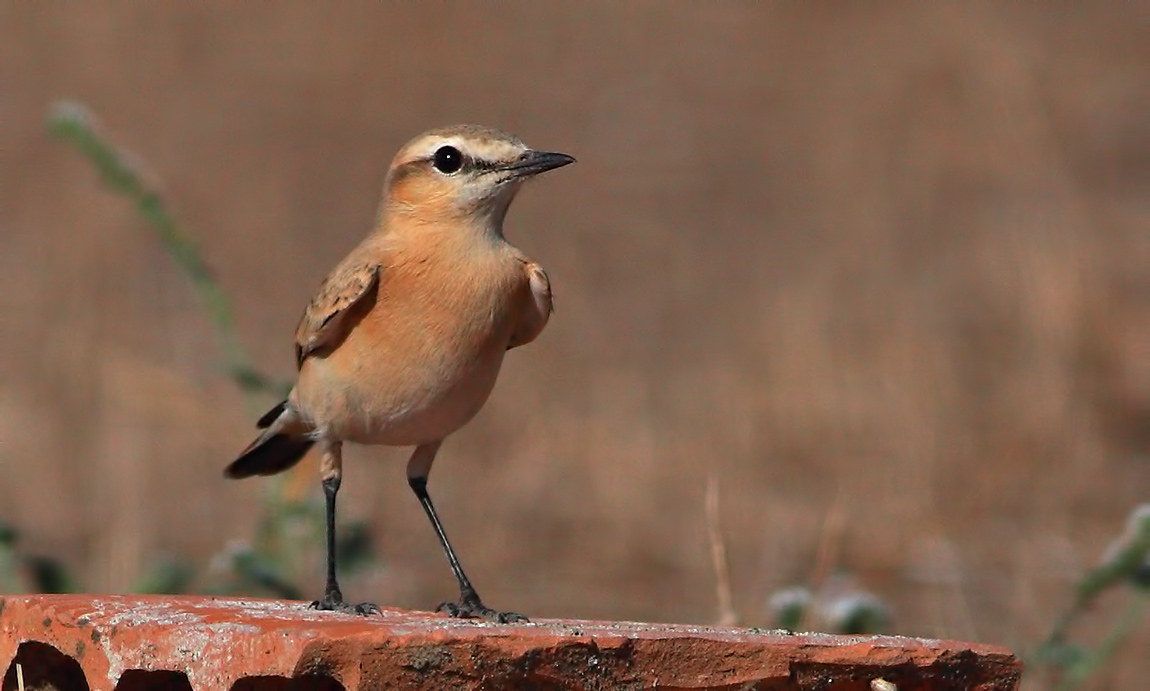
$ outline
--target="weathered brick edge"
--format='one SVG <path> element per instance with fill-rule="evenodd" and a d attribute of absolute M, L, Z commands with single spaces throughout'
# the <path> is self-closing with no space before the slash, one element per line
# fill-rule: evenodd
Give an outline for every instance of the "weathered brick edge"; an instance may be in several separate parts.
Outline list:
<path fill-rule="evenodd" d="M 28 689 L 49 681 L 60 691 L 163 688 L 196 690 L 443 688 L 448 689 L 600 689 L 633 688 L 722 689 L 870 689 L 872 680 L 882 678 L 903 690 L 948 690 L 1010 691 L 1018 686 L 1022 665 L 1008 650 L 990 645 L 887 636 L 836 636 L 697 626 L 543 619 L 528 625 L 503 626 L 450 619 L 438 614 L 385 609 L 380 617 L 366 618 L 306 610 L 304 603 L 268 600 L 172 596 L 30 595 L 0 597 L 0 669 L 5 670 L 3 690 L 15 689 L 15 663 L 21 661 Z"/>

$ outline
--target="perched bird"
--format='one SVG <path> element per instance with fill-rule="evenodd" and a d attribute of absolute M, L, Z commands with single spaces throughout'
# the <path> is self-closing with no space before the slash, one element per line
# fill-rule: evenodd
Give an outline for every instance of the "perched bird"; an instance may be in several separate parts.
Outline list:
<path fill-rule="evenodd" d="M 545 271 L 504 238 L 502 222 L 524 180 L 575 161 L 570 155 L 532 150 L 512 135 L 479 126 L 461 125 L 428 131 L 404 145 L 391 164 L 376 225 L 366 238 L 332 270 L 303 314 L 294 337 L 299 374 L 289 397 L 257 421 L 263 432 L 224 472 L 230 478 L 275 474 L 293 467 L 314 444 L 319 446 L 326 511 L 327 582 L 323 598 L 311 604 L 314 608 L 367 614 L 380 611 L 374 604 L 345 604 L 336 578 L 335 505 L 342 475 L 342 442 L 416 447 L 407 465 L 407 481 L 425 510 L 460 587 L 460 601 L 439 606 L 451 616 L 486 619 L 502 623 L 527 620 L 520 615 L 487 608 L 465 574 L 427 492 L 427 477 L 442 441 L 478 413 L 493 388 L 506 351 L 536 339 L 552 312 L 551 288 Z"/>

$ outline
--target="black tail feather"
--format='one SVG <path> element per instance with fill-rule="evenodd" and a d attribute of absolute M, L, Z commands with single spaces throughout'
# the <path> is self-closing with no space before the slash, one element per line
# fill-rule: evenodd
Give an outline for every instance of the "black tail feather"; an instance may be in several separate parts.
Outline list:
<path fill-rule="evenodd" d="M 311 439 L 295 437 L 290 437 L 285 434 L 276 434 L 254 444 L 224 470 L 224 474 L 226 478 L 237 479 L 258 475 L 272 475 L 285 471 L 298 463 L 315 442 Z"/>
<path fill-rule="evenodd" d="M 281 402 L 263 415 L 257 422 L 257 428 L 262 429 L 268 428 L 285 411 L 288 402 L 286 400 Z"/>

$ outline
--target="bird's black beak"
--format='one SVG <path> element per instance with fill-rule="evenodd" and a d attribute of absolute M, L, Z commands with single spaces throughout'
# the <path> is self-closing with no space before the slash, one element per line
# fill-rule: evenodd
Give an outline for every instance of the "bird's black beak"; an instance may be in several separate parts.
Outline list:
<path fill-rule="evenodd" d="M 503 170 L 510 172 L 516 177 L 528 177 L 576 162 L 575 158 L 566 154 L 554 152 L 544 152 L 529 150 L 522 155 L 518 160 L 504 167 Z"/>

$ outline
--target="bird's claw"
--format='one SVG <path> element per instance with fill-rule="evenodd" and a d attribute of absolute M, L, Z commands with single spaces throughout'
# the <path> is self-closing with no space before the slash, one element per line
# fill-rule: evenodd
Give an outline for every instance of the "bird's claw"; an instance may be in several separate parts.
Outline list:
<path fill-rule="evenodd" d="M 308 608 L 320 611 L 332 611 L 363 616 L 378 615 L 382 613 L 379 607 L 372 603 L 366 603 L 352 604 L 344 602 L 340 596 L 333 597 L 330 593 L 325 595 L 322 599 L 311 602 Z"/>
<path fill-rule="evenodd" d="M 483 605 L 481 601 L 464 598 L 459 602 L 445 602 L 440 604 L 435 611 L 444 613 L 453 618 L 478 619 L 484 620 L 499 624 L 506 624 L 529 623 L 530 619 L 518 613 L 497 611 Z"/>

